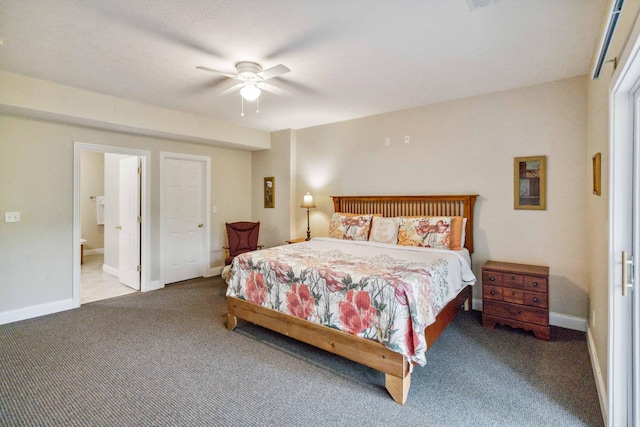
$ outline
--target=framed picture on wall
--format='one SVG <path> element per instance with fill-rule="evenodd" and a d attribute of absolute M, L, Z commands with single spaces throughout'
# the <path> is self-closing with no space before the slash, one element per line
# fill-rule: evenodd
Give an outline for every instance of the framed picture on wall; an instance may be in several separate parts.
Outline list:
<path fill-rule="evenodd" d="M 514 159 L 514 208 L 519 209 L 542 210 L 546 210 L 546 156 L 534 156 L 530 157 L 519 157 Z"/>
<path fill-rule="evenodd" d="M 592 159 L 593 179 L 593 195 L 601 195 L 601 153 L 599 152 L 594 155 Z"/>
<path fill-rule="evenodd" d="M 275 208 L 275 177 L 264 177 L 264 208 Z"/>

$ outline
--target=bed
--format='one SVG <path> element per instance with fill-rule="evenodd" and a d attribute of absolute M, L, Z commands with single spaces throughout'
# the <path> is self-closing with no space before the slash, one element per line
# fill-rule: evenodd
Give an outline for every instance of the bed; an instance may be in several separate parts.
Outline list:
<path fill-rule="evenodd" d="M 425 364 L 425 354 L 463 305 L 468 309 L 475 277 L 469 268 L 473 249 L 473 218 L 476 195 L 443 195 L 439 196 L 395 196 L 333 197 L 334 209 L 329 232 L 330 238 L 315 238 L 310 241 L 261 250 L 235 257 L 227 282 L 227 328 L 232 331 L 240 318 L 365 365 L 385 373 L 385 387 L 396 402 L 404 404 L 407 400 L 413 366 Z M 379 224 L 399 224 L 398 243 L 384 241 L 385 234 Z M 432 232 L 419 236 L 421 240 L 413 247 L 416 226 L 424 227 L 426 223 Z"/>

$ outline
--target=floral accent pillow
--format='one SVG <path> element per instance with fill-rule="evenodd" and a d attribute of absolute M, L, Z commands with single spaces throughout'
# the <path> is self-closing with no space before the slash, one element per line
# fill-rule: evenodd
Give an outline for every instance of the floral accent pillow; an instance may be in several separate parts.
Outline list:
<path fill-rule="evenodd" d="M 329 237 L 339 239 L 352 240 L 367 241 L 369 237 L 372 215 L 367 215 L 347 214 L 338 212 L 333 214 L 330 221 L 329 230 Z"/>
<path fill-rule="evenodd" d="M 369 239 L 371 241 L 392 244 L 398 244 L 398 236 L 399 218 L 395 217 L 389 217 L 373 216 L 372 223 Z"/>
<path fill-rule="evenodd" d="M 452 217 L 418 217 L 414 218 L 404 217 L 400 221 L 398 236 L 398 244 L 404 246 L 418 246 L 442 249 L 450 249 L 450 241 Z"/>

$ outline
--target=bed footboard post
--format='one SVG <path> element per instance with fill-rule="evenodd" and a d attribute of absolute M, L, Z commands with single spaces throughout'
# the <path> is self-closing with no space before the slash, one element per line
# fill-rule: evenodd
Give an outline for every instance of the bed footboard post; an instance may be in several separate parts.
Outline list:
<path fill-rule="evenodd" d="M 469 312 L 472 308 L 472 290 L 471 286 L 467 286 L 466 289 L 467 294 L 467 298 L 465 299 L 463 307 L 464 307 L 464 311 Z"/>
<path fill-rule="evenodd" d="M 231 331 L 237 326 L 237 317 L 234 315 L 230 313 L 228 313 L 227 316 L 227 329 Z"/>
<path fill-rule="evenodd" d="M 407 373 L 405 377 L 397 377 L 390 374 L 385 374 L 385 386 L 387 390 L 390 394 L 394 401 L 402 405 L 406 403 L 410 386 L 410 382 L 411 374 Z"/>

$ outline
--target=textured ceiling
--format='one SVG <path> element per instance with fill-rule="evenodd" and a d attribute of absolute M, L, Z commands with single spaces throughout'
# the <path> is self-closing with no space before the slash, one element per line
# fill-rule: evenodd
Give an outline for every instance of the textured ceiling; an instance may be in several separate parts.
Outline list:
<path fill-rule="evenodd" d="M 471 12 L 466 0 L 113 0 L 0 0 L 0 69 L 84 89 L 205 116 L 218 117 L 240 125 L 263 130 L 296 129 L 587 74 L 607 0 L 501 0 Z M 218 97 L 216 89 L 223 79 L 195 68 L 200 65 L 232 73 L 238 61 L 254 61 L 266 68 L 282 63 L 292 71 L 271 81 L 293 93 L 285 99 L 265 92 L 260 98 L 260 113 L 255 113 L 255 104 L 245 103 L 245 117 L 241 117 L 239 92 Z"/>

